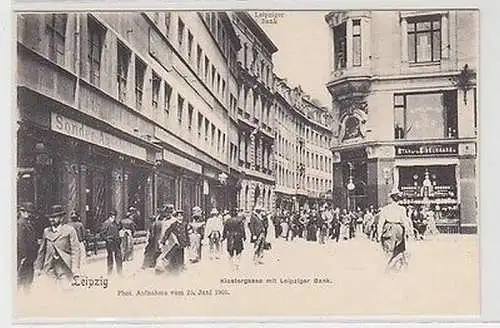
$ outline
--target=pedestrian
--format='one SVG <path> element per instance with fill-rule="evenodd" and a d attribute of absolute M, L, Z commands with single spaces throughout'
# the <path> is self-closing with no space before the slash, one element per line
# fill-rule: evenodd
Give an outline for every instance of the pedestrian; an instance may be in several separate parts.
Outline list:
<path fill-rule="evenodd" d="M 105 240 L 107 253 L 107 271 L 108 275 L 112 274 L 114 265 L 114 262 L 116 265 L 116 271 L 120 276 L 122 272 L 122 254 L 121 250 L 120 229 L 120 225 L 116 222 L 116 218 L 117 212 L 114 210 L 110 210 L 108 219 L 103 222 L 100 232 L 101 237 Z"/>
<path fill-rule="evenodd" d="M 76 230 L 66 222 L 65 217 L 67 213 L 61 205 L 53 205 L 49 217 L 50 226 L 44 229 L 42 241 L 34 267 L 36 276 L 43 276 L 55 281 L 58 286 L 68 290 L 70 283 L 74 274 L 78 273 L 79 269 L 80 246 Z"/>
<path fill-rule="evenodd" d="M 264 219 L 261 214 L 261 208 L 256 206 L 250 218 L 249 227 L 251 235 L 251 242 L 254 243 L 254 255 L 253 260 L 255 264 L 263 264 L 263 255 L 266 239 L 265 241 L 266 235 L 266 229 Z"/>
<path fill-rule="evenodd" d="M 162 237 L 164 218 L 165 219 L 167 215 L 167 205 L 165 205 L 160 209 L 158 211 L 158 215 L 154 219 L 152 223 L 149 228 L 147 235 L 147 242 L 144 253 L 144 258 L 142 266 L 143 269 L 154 268 L 156 264 L 158 257 L 161 253 L 161 246 L 160 242 Z"/>
<path fill-rule="evenodd" d="M 36 231 L 33 222 L 34 207 L 32 203 L 26 202 L 19 205 L 17 225 L 17 281 L 19 289 L 24 292 L 29 292 L 34 278 L 34 263 L 36 259 L 39 246 L 38 244 Z"/>
<path fill-rule="evenodd" d="M 185 269 L 185 249 L 190 246 L 188 231 L 188 225 L 184 217 L 184 211 L 179 209 L 174 212 L 174 217 L 171 223 L 167 227 L 161 243 L 166 246 L 165 254 L 168 264 L 167 269 L 172 273 L 179 273 Z"/>
<path fill-rule="evenodd" d="M 327 219 L 324 212 L 318 215 L 318 221 L 319 239 L 318 237 L 319 244 L 325 244 L 325 239 L 327 235 L 328 231 L 328 226 Z"/>
<path fill-rule="evenodd" d="M 406 245 L 406 240 L 413 232 L 411 223 L 409 218 L 407 217 L 405 208 L 397 203 L 400 199 L 400 195 L 397 190 L 393 190 L 389 195 L 389 204 L 381 208 L 379 215 L 378 229 L 379 237 L 378 241 L 381 242 L 383 249 L 389 258 L 387 266 L 388 269 L 399 269 L 400 266 L 407 266 Z"/>
<path fill-rule="evenodd" d="M 197 206 L 192 209 L 192 220 L 189 224 L 189 228 L 190 250 L 189 259 L 191 263 L 195 263 L 201 261 L 202 240 L 204 233 L 205 221 L 203 220 L 202 211 L 200 207 Z"/>
<path fill-rule="evenodd" d="M 85 238 L 85 229 L 81 221 L 79 215 L 75 212 L 77 211 L 73 210 L 70 215 L 70 221 L 68 224 L 72 226 L 75 229 L 76 233 L 77 231 L 78 241 L 80 245 L 80 259 L 79 265 L 82 270 L 86 260 Z"/>
<path fill-rule="evenodd" d="M 209 243 L 209 253 L 210 251 L 209 259 L 220 259 L 221 243 L 223 228 L 223 220 L 216 208 L 213 208 L 210 213 L 210 216 L 207 221 L 205 228 L 205 238 Z"/>
<path fill-rule="evenodd" d="M 124 262 L 133 260 L 134 250 L 134 235 L 136 231 L 136 223 L 132 218 L 134 213 L 128 212 L 125 218 L 120 221 L 120 232 L 122 256 Z"/>
<path fill-rule="evenodd" d="M 273 214 L 271 211 L 267 211 L 264 215 L 264 217 L 266 221 L 267 230 L 266 231 L 266 247 L 269 247 L 271 239 L 272 240 L 273 240 L 277 238 L 276 227 Z"/>
<path fill-rule="evenodd" d="M 223 231 L 223 240 L 226 240 L 226 247 L 229 254 L 231 264 L 235 270 L 239 270 L 240 260 L 241 254 L 244 248 L 244 241 L 246 240 L 246 236 L 244 224 L 244 215 L 243 210 L 240 210 L 239 213 L 233 213 L 233 215 L 225 221 Z"/>

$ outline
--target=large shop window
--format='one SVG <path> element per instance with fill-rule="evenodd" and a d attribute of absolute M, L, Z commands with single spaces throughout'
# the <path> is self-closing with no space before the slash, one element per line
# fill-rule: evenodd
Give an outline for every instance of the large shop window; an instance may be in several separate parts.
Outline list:
<path fill-rule="evenodd" d="M 65 36 L 66 30 L 67 14 L 51 14 L 49 21 L 47 25 L 47 31 L 49 35 L 49 58 L 60 65 L 64 65 L 65 47 Z"/>
<path fill-rule="evenodd" d="M 399 175 L 399 187 L 403 195 L 402 204 L 406 206 L 411 206 L 416 209 L 420 209 L 426 207 L 434 211 L 436 224 L 457 224 L 459 221 L 459 202 L 457 194 L 457 186 L 456 167 L 453 165 L 435 165 L 433 166 L 422 166 L 398 167 Z"/>
<path fill-rule="evenodd" d="M 414 19 L 408 19 L 408 58 L 410 63 L 439 62 L 441 58 L 441 27 L 440 16 L 433 16 L 435 17 L 430 17 Z"/>
<path fill-rule="evenodd" d="M 128 207 L 134 207 L 137 211 L 135 216 L 134 221 L 138 230 L 145 230 L 145 208 L 147 188 L 149 173 L 145 170 L 135 168 L 128 174 L 127 197 L 127 203 Z"/>
<path fill-rule="evenodd" d="M 109 193 L 105 190 L 110 184 L 110 178 L 106 171 L 96 167 L 88 167 L 85 179 L 86 187 L 86 197 L 85 195 L 86 202 L 85 207 L 86 215 L 86 222 L 85 226 L 92 232 L 98 232 L 102 224 L 107 217 L 107 213 L 106 212 L 110 204 Z"/>
<path fill-rule="evenodd" d="M 175 181 L 175 177 L 167 175 L 159 174 L 157 181 L 157 207 L 162 207 L 167 204 L 176 204 L 176 194 Z"/>
<path fill-rule="evenodd" d="M 457 129 L 457 96 L 456 91 L 446 91 L 448 92 L 421 94 L 396 94 L 394 97 L 394 127 L 396 139 L 408 139 L 412 140 L 421 139 L 432 139 L 455 138 L 458 136 Z"/>

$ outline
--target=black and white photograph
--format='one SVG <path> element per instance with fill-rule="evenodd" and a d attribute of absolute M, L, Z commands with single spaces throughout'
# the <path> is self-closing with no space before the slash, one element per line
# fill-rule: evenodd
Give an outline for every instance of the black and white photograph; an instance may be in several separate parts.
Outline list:
<path fill-rule="evenodd" d="M 202 10 L 22 12 L 15 13 L 14 104 L 16 192 L 16 226 L 12 233 L 16 243 L 17 279 L 14 295 L 14 316 L 18 319 L 51 318 L 128 318 L 294 316 L 476 316 L 480 315 L 478 103 L 479 11 L 471 9 L 394 10 L 267 11 L 210 11 Z"/>

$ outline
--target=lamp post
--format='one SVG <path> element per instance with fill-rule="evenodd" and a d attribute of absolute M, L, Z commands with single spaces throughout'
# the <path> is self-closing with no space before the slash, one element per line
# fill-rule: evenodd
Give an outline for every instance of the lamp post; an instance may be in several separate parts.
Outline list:
<path fill-rule="evenodd" d="M 350 162 L 348 162 L 349 170 L 349 180 L 347 186 L 346 185 L 348 193 L 347 194 L 347 205 L 349 211 L 351 207 L 351 193 L 355 188 L 356 187 L 353 181 L 352 171 L 353 169 L 353 164 Z"/>

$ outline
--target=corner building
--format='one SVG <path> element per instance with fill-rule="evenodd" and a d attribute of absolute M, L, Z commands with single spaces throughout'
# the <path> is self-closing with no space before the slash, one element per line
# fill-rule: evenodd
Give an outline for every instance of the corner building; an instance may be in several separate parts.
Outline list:
<path fill-rule="evenodd" d="M 426 205 L 443 216 L 438 225 L 442 230 L 467 233 L 477 231 L 478 215 L 477 108 L 475 72 L 478 68 L 478 37 L 479 23 L 477 11 L 337 11 L 329 13 L 325 18 L 330 28 L 331 52 L 331 75 L 327 87 L 332 97 L 333 112 L 338 121 L 336 144 L 332 146 L 333 158 L 334 199 L 336 203 L 351 207 L 382 206 L 386 204 L 388 192 L 396 186 L 403 194 L 402 204 L 420 207 Z"/>

